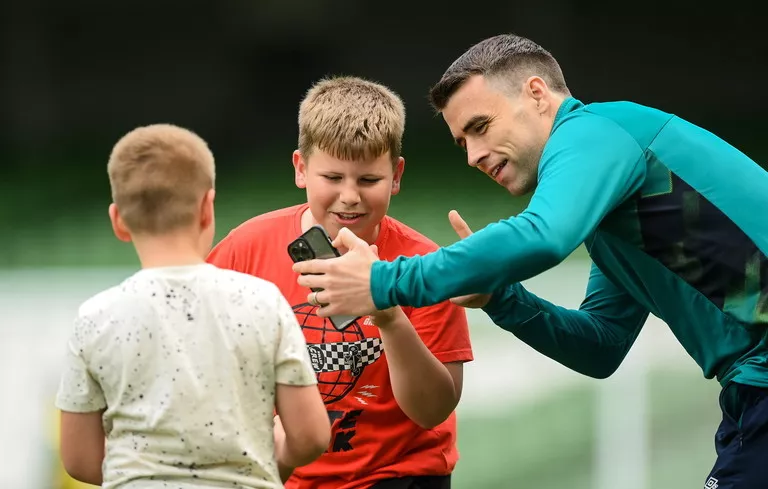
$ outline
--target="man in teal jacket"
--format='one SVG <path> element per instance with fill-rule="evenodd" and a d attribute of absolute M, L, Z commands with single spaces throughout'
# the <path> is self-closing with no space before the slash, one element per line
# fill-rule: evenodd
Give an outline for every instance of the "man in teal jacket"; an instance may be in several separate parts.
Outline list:
<path fill-rule="evenodd" d="M 350 250 L 342 258 L 296 264 L 296 272 L 322 274 L 299 276 L 299 284 L 325 289 L 309 298 L 322 304 L 321 316 L 341 313 L 364 314 L 398 305 L 425 306 L 450 298 L 468 307 L 482 307 L 494 322 L 540 352 L 574 370 L 599 379 L 609 376 L 620 365 L 650 313 L 665 321 L 707 378 L 716 377 L 723 388 L 720 398 L 723 420 L 716 437 L 717 461 L 706 483 L 706 488 L 768 488 L 768 213 L 768 173 L 748 157 L 713 134 L 671 114 L 628 102 L 584 104 L 571 96 L 559 66 L 551 54 L 532 41 L 515 35 L 501 35 L 479 42 L 455 61 L 430 93 L 433 105 L 444 117 L 457 144 L 466 150 L 469 165 L 484 172 L 516 196 L 534 192 L 527 208 L 519 215 L 494 223 L 472 235 L 456 212 L 450 218 L 464 240 L 425 256 L 401 257 L 392 262 L 377 261 L 374 251 L 349 233 L 341 233 L 335 244 Z M 548 302 L 526 291 L 519 283 L 558 264 L 584 242 L 593 261 L 586 296 L 578 310 L 570 310 Z"/>

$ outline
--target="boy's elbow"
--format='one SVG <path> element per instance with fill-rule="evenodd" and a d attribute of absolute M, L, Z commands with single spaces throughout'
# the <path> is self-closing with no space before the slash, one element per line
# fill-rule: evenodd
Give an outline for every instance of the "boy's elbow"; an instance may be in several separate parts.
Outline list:
<path fill-rule="evenodd" d="M 64 468 L 67 474 L 73 479 L 79 482 L 88 484 L 92 483 L 88 480 L 87 474 L 81 468 L 77 466 L 67 465 L 65 463 Z"/>
<path fill-rule="evenodd" d="M 448 416 L 433 417 L 430 419 L 426 418 L 422 419 L 412 419 L 412 421 L 420 427 L 426 430 L 430 430 L 435 428 L 447 420 L 450 414 L 450 412 Z"/>
<path fill-rule="evenodd" d="M 324 423 L 318 423 L 303 430 L 301 438 L 295 442 L 297 461 L 296 459 L 297 466 L 302 466 L 311 463 L 323 454 L 329 447 L 331 440 L 331 432 L 330 423 L 326 415 Z"/>
<path fill-rule="evenodd" d="M 80 482 L 88 484 L 100 486 L 102 483 L 102 475 L 100 466 L 97 468 L 88 466 L 88 465 L 84 460 L 71 457 L 63 457 L 62 460 L 64 469 L 70 477 Z"/>
<path fill-rule="evenodd" d="M 422 402 L 417 405 L 409 406 L 401 405 L 401 408 L 412 421 L 421 428 L 427 430 L 433 429 L 447 421 L 455 410 L 460 400 L 460 393 L 453 392 L 444 398 L 443 402 L 430 406 Z"/>
<path fill-rule="evenodd" d="M 330 436 L 323 438 L 317 438 L 310 440 L 306 440 L 302 445 L 296 461 L 296 466 L 303 466 L 312 463 L 328 450 L 330 442 Z"/>
<path fill-rule="evenodd" d="M 313 460 L 314 460 L 324 453 L 329 447 L 331 440 L 331 433 L 330 422 L 316 431 L 307 443 L 310 453 L 307 455 Z"/>
<path fill-rule="evenodd" d="M 438 406 L 430 411 L 424 412 L 420 412 L 406 413 L 413 422 L 423 429 L 430 430 L 435 428 L 449 419 L 449 418 L 454 411 L 458 403 L 458 398 L 455 402 L 452 400 L 444 405 Z"/>

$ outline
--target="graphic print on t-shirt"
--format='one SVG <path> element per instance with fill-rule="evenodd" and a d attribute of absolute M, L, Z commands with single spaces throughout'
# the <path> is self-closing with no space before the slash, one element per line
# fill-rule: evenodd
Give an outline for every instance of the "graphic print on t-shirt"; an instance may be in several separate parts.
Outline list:
<path fill-rule="evenodd" d="M 317 307 L 306 302 L 292 307 L 304 333 L 311 362 L 318 379 L 318 386 L 325 404 L 330 404 L 340 400 L 350 393 L 367 366 L 372 364 L 383 354 L 383 346 L 380 338 L 374 337 L 366 338 L 362 327 L 358 319 L 343 331 L 337 331 L 329 319 L 317 316 Z"/>

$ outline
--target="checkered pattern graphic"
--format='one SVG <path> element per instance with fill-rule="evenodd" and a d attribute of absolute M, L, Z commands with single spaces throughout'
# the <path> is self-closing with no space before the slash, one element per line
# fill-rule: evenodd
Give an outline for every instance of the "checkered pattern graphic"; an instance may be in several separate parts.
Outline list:
<path fill-rule="evenodd" d="M 381 355 L 383 351 L 383 346 L 380 338 L 368 338 L 352 342 L 340 342 L 316 344 L 309 344 L 308 349 L 315 373 L 321 373 L 345 370 L 350 370 L 353 375 L 358 376 L 362 368 L 375 362 Z"/>

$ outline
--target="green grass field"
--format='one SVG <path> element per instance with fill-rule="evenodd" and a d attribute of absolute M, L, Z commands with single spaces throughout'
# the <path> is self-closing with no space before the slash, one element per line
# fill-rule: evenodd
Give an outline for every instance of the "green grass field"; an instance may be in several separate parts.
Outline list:
<path fill-rule="evenodd" d="M 461 489 L 526 487 L 540 489 L 596 489 L 595 458 L 596 448 L 595 389 L 591 385 L 559 390 L 528 406 L 510 410 L 502 414 L 473 413 L 459 419 L 459 445 L 462 457 L 455 473 L 455 488 Z M 717 386 L 674 370 L 654 369 L 650 375 L 648 459 L 646 464 L 648 487 L 701 487 L 715 458 L 713 437 L 718 423 Z"/>

